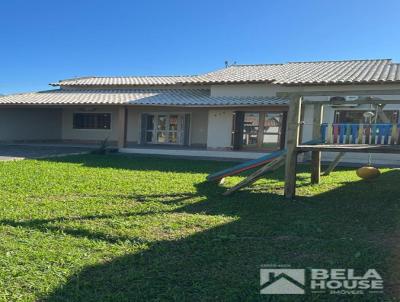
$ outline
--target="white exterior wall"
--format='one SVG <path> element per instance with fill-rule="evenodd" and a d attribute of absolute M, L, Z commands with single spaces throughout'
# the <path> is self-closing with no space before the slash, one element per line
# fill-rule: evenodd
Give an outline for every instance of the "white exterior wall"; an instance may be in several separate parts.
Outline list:
<path fill-rule="evenodd" d="M 140 139 L 140 128 L 141 130 L 140 121 L 140 116 L 141 112 L 132 108 L 128 108 L 127 121 L 127 130 L 126 139 L 128 144 L 131 143 L 135 144 L 139 143 Z"/>
<path fill-rule="evenodd" d="M 211 96 L 258 96 L 262 97 L 265 96 L 276 96 L 276 93 L 282 91 L 286 91 L 288 90 L 275 85 L 265 84 L 239 84 L 241 85 L 233 84 L 229 84 L 225 85 L 215 85 L 211 86 L 210 92 Z"/>
<path fill-rule="evenodd" d="M 208 114 L 208 132 L 207 147 L 211 149 L 231 149 L 232 120 L 233 116 L 233 110 L 225 109 L 218 110 L 210 110 Z"/>
<path fill-rule="evenodd" d="M 206 110 L 200 110 L 192 111 L 191 120 L 191 145 L 206 146 L 207 146 L 208 124 L 208 116 L 209 112 L 207 108 Z"/>
<path fill-rule="evenodd" d="M 223 85 L 211 85 L 211 96 L 275 96 L 279 92 L 289 92 L 302 91 L 306 93 L 308 91 L 336 91 L 340 92 L 345 91 L 349 91 L 349 96 L 352 90 L 368 90 L 395 89 L 399 89 L 400 85 L 343 85 L 331 86 L 327 85 L 323 86 L 299 86 L 301 87 L 287 86 L 287 87 L 270 84 L 227 84 Z"/>

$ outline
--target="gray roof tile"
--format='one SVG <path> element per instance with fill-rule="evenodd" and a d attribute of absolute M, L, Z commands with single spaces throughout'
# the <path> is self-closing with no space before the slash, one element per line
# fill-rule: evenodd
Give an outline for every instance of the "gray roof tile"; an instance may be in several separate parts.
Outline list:
<path fill-rule="evenodd" d="M 338 61 L 300 62 L 291 62 L 284 64 L 246 65 L 233 65 L 226 68 L 205 74 L 188 78 L 183 83 L 204 84 L 229 83 L 263 82 L 284 85 L 330 84 L 369 83 L 381 83 L 400 82 L 400 64 L 394 63 L 389 59 L 381 59 L 377 60 L 360 60 Z"/>
<path fill-rule="evenodd" d="M 208 89 L 167 89 L 157 90 L 149 89 L 111 90 L 61 90 L 60 89 L 31 93 L 17 94 L 0 97 L 0 105 L 138 105 L 183 106 L 222 106 L 283 105 L 287 104 L 287 100 L 279 97 L 211 97 Z"/>
<path fill-rule="evenodd" d="M 49 85 L 56 86 L 122 86 L 135 86 L 148 85 L 152 86 L 159 85 L 173 85 L 179 82 L 185 81 L 191 76 L 134 76 L 128 77 L 83 77 L 71 79 L 62 80 L 56 83 L 52 83 Z"/>
<path fill-rule="evenodd" d="M 400 65 L 391 61 L 390 59 L 379 59 L 375 60 L 320 61 L 314 62 L 292 62 L 281 64 L 232 65 L 232 66 L 197 76 L 144 76 L 122 77 L 86 77 L 63 80 L 56 83 L 52 83 L 53 86 L 74 86 L 78 87 L 99 86 L 149 86 L 187 84 L 254 83 L 259 82 L 286 85 L 338 84 L 361 83 L 385 83 L 400 82 Z"/>

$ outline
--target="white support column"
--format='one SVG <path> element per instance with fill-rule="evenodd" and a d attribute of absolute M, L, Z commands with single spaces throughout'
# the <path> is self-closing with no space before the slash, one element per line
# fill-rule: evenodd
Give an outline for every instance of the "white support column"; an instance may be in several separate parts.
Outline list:
<path fill-rule="evenodd" d="M 117 147 L 120 148 L 124 148 L 126 145 L 126 140 L 127 120 L 127 107 L 123 106 L 122 106 L 118 108 L 117 127 Z"/>

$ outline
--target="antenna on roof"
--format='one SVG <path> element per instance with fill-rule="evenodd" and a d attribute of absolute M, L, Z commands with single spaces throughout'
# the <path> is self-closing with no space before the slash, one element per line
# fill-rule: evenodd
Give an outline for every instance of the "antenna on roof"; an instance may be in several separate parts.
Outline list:
<path fill-rule="evenodd" d="M 227 60 L 223 63 L 225 63 L 225 68 L 228 68 L 229 66 L 233 66 L 237 64 L 236 60 L 235 62 L 234 60 L 232 64 L 229 64 L 229 61 Z"/>

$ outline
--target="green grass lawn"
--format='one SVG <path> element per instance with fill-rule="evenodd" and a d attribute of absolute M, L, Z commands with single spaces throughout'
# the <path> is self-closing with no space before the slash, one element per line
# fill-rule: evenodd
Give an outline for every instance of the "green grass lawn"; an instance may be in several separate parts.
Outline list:
<path fill-rule="evenodd" d="M 382 170 L 383 175 L 374 182 L 359 181 L 353 169 L 343 169 L 323 178 L 321 185 L 309 185 L 309 166 L 301 166 L 298 176 L 298 198 L 292 202 L 282 198 L 283 184 L 281 171 L 257 182 L 250 188 L 228 197 L 220 196 L 225 188 L 204 181 L 207 174 L 233 165 L 227 162 L 162 159 L 116 155 L 84 155 L 37 161 L 0 162 L 0 301 L 259 301 L 302 301 L 298 297 L 281 296 L 269 297 L 259 295 L 259 269 L 262 264 L 286 264 L 296 268 L 349 268 L 362 269 L 375 268 L 384 277 L 385 295 L 357 296 L 309 296 L 303 301 L 370 301 L 395 300 L 399 292 L 400 204 L 400 172 L 396 170 Z M 231 177 L 224 186 L 230 186 L 243 178 Z"/>

